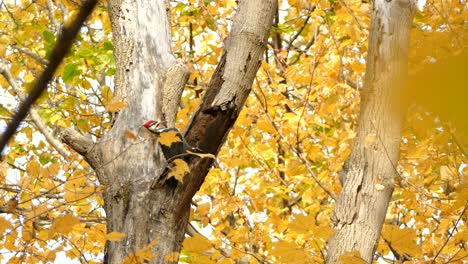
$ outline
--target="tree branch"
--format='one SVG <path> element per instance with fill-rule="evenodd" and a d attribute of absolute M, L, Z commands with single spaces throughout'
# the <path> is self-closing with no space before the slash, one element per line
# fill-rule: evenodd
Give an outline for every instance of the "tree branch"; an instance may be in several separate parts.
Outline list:
<path fill-rule="evenodd" d="M 58 140 L 54 136 L 47 126 L 44 123 L 35 109 L 35 108 L 31 107 L 29 111 L 31 119 L 37 128 L 44 136 L 49 143 L 66 159 L 67 159 L 70 154 L 70 152 L 66 150 L 65 146 Z M 12 77 L 10 72 L 3 63 L 0 63 L 0 74 L 4 76 L 16 94 L 17 94 L 21 101 L 25 101 L 25 94 L 20 90 L 15 81 Z"/>
<path fill-rule="evenodd" d="M 69 51 L 77 34 L 85 20 L 92 11 L 97 3 L 97 0 L 86 0 L 82 5 L 76 18 L 70 26 L 65 26 L 62 31 L 58 41 L 52 52 L 51 58 L 47 66 L 35 83 L 31 92 L 28 96 L 25 101 L 22 102 L 16 114 L 13 119 L 8 125 L 5 132 L 3 134 L 0 139 L 0 153 L 1 153 L 11 137 L 12 137 L 19 126 L 21 121 L 25 118 L 30 108 L 46 88 L 48 83 L 63 59 Z"/>
<path fill-rule="evenodd" d="M 17 44 L 15 48 L 20 52 L 30 57 L 38 62 L 43 65 L 47 65 L 48 61 L 47 60 L 42 58 L 36 54 L 24 48 L 20 47 Z"/>
<path fill-rule="evenodd" d="M 98 148 L 96 148 L 94 142 L 89 138 L 81 134 L 77 131 L 73 129 L 69 128 L 68 129 L 64 129 L 60 131 L 60 136 L 63 141 L 77 152 L 82 155 L 89 164 L 95 169 L 99 164 L 100 160 L 99 156 L 97 152 Z"/>

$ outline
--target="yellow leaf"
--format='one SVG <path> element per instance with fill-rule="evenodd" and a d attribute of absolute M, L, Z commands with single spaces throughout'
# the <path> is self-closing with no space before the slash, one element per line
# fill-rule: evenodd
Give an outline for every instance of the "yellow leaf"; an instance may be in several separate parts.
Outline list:
<path fill-rule="evenodd" d="M 203 236 L 197 233 L 193 237 L 189 237 L 184 240 L 183 245 L 184 250 L 195 253 L 202 253 L 207 250 L 209 250 L 212 246 L 208 239 L 207 239 Z"/>
<path fill-rule="evenodd" d="M 49 119 L 51 123 L 54 123 L 62 118 L 59 114 L 56 114 L 54 115 Z"/>
<path fill-rule="evenodd" d="M 34 178 L 39 176 L 40 172 L 40 166 L 38 162 L 34 160 L 28 163 L 26 167 L 26 170 L 29 176 Z"/>
<path fill-rule="evenodd" d="M 36 206 L 32 206 L 32 210 L 26 214 L 27 219 L 32 219 L 45 213 L 49 210 L 47 206 L 47 203 L 43 203 Z"/>
<path fill-rule="evenodd" d="M 296 214 L 298 215 L 294 215 L 294 220 L 290 222 L 289 226 L 288 226 L 290 230 L 299 234 L 306 233 L 310 230 L 312 229 L 315 224 L 315 217 L 312 215 L 307 216 Z"/>
<path fill-rule="evenodd" d="M 340 256 L 339 260 L 344 264 L 364 264 L 367 262 L 362 259 L 362 258 L 359 251 L 357 250 L 355 250 L 351 252 L 347 252 L 341 256 Z"/>
<path fill-rule="evenodd" d="M 453 175 L 457 175 L 452 172 L 452 170 L 447 166 L 442 166 L 441 165 L 440 170 L 441 179 L 447 181 L 455 178 L 456 176 Z"/>
<path fill-rule="evenodd" d="M 233 260 L 228 258 L 225 258 L 217 262 L 219 264 L 233 264 L 237 263 Z"/>
<path fill-rule="evenodd" d="M 167 131 L 160 134 L 158 138 L 158 142 L 163 145 L 167 146 L 171 146 L 172 144 L 177 142 L 181 142 L 181 139 L 178 132 L 174 130 L 169 130 L 171 131 Z"/>
<path fill-rule="evenodd" d="M 127 107 L 127 104 L 119 99 L 118 98 L 114 98 L 114 99 L 111 103 L 106 106 L 106 111 L 111 112 L 115 112 L 119 110 L 123 109 Z"/>
<path fill-rule="evenodd" d="M 177 262 L 179 258 L 179 252 L 174 252 L 167 254 L 164 258 L 165 261 L 170 262 Z"/>
<path fill-rule="evenodd" d="M 418 237 L 415 230 L 408 228 L 401 228 L 396 225 L 385 225 L 382 231 L 382 236 L 396 251 L 402 255 L 407 254 L 413 257 L 420 257 L 422 254 L 421 247 L 416 244 L 416 240 Z"/>
<path fill-rule="evenodd" d="M 199 205 L 198 205 L 196 209 L 197 213 L 202 216 L 203 216 L 207 215 L 211 207 L 210 203 L 204 203 Z"/>
<path fill-rule="evenodd" d="M 6 229 L 11 229 L 12 227 L 11 223 L 9 223 L 11 222 L 2 217 L 0 217 L 0 235 L 2 235 Z"/>
<path fill-rule="evenodd" d="M 52 237 L 56 234 L 66 234 L 70 232 L 73 228 L 73 226 L 79 223 L 79 219 L 74 216 L 70 214 L 69 214 L 62 216 L 55 219 L 50 228 L 49 234 L 49 238 L 54 238 Z"/>
<path fill-rule="evenodd" d="M 58 163 L 54 163 L 52 164 L 47 168 L 49 172 L 49 174 L 53 176 L 57 175 L 60 170 L 60 164 Z"/>
<path fill-rule="evenodd" d="M 24 81 L 27 83 L 29 83 L 33 81 L 34 81 L 35 78 L 32 73 L 28 72 L 24 77 Z"/>
<path fill-rule="evenodd" d="M 175 166 L 172 167 L 171 170 L 168 175 L 168 178 L 174 177 L 176 180 L 182 183 L 183 181 L 184 176 L 189 172 L 189 168 L 187 163 L 184 160 L 180 159 L 176 159 L 173 161 L 172 162 Z"/>
<path fill-rule="evenodd" d="M 298 263 L 298 260 L 301 260 L 301 263 L 311 263 L 311 261 L 309 261 L 311 256 L 304 249 L 300 248 L 298 248 L 296 244 L 292 242 L 282 241 L 281 242 L 275 243 L 272 252 L 272 254 L 279 257 L 281 261 L 280 263 Z"/>
<path fill-rule="evenodd" d="M 145 263 L 151 260 L 156 256 L 151 250 L 151 248 L 155 246 L 158 242 L 158 240 L 153 240 L 153 241 L 143 248 L 138 250 L 134 253 L 132 253 L 125 257 L 124 261 L 122 262 L 125 264 L 136 264 Z"/>
<path fill-rule="evenodd" d="M 106 235 L 106 240 L 113 241 L 121 241 L 126 235 L 126 234 L 118 232 L 111 232 Z"/>
<path fill-rule="evenodd" d="M 76 202 L 78 201 L 89 197 L 96 192 L 95 187 L 96 186 L 89 186 L 87 187 L 82 188 L 76 189 L 78 188 L 72 189 L 67 189 L 65 190 L 64 199 L 68 202 Z"/>

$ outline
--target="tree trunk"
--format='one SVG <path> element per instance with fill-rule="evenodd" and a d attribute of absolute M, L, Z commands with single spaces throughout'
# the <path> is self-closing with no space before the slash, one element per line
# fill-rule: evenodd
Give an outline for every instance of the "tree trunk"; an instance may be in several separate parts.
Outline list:
<path fill-rule="evenodd" d="M 109 0 L 109 11 L 112 23 L 117 71 L 115 80 L 116 88 L 115 95 L 128 105 L 118 113 L 113 127 L 101 142 L 94 144 L 88 139 L 71 130 L 64 131 L 62 139 L 83 156 L 95 171 L 100 182 L 104 187 L 104 197 L 107 222 L 107 232 L 119 232 L 127 234 L 122 241 L 108 242 L 106 246 L 105 263 L 122 263 L 126 257 L 142 258 L 138 251 L 150 245 L 155 257 L 147 263 L 166 263 L 164 257 L 172 252 L 179 252 L 188 221 L 191 200 L 203 181 L 212 163 L 210 158 L 189 157 L 188 163 L 191 169 L 182 184 L 173 179 L 158 184 L 158 179 L 164 175 L 167 164 L 153 135 L 141 128 L 146 120 L 164 121 L 173 128 L 181 96 L 188 74 L 187 67 L 173 56 L 170 45 L 170 26 L 167 13 L 169 9 L 165 0 Z M 276 0 L 256 0 L 252 1 L 240 1 L 236 16 L 221 60 L 198 109 L 187 128 L 186 137 L 190 144 L 205 153 L 217 154 L 244 104 L 262 59 L 277 4 Z M 139 138 L 128 137 L 128 130 Z"/>
<path fill-rule="evenodd" d="M 415 0 L 375 0 L 373 5 L 365 81 L 361 98 L 361 108 L 356 137 L 352 153 L 344 167 L 344 173 L 345 177 L 342 191 L 336 205 L 332 219 L 336 232 L 329 242 L 328 249 L 327 263 L 338 263 L 341 256 L 356 250 L 360 253 L 360 257 L 367 263 L 372 263 L 374 254 L 385 218 L 386 212 L 394 187 L 394 180 L 399 153 L 401 122 L 401 107 L 398 99 L 407 71 L 407 54 L 409 42 L 409 34 L 415 9 Z"/>

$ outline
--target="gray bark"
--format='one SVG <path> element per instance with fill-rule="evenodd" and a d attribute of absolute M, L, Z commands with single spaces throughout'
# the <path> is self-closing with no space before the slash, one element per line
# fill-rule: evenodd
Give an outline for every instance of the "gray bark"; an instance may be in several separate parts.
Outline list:
<path fill-rule="evenodd" d="M 191 200 L 203 181 L 213 161 L 208 158 L 190 157 L 188 161 L 191 171 L 185 176 L 183 184 L 172 179 L 159 184 L 155 184 L 163 174 L 167 164 L 153 136 L 140 127 L 147 119 L 166 121 L 169 126 L 173 126 L 182 91 L 188 75 L 187 67 L 173 56 L 170 45 L 170 25 L 168 19 L 166 2 L 162 0 L 109 0 L 109 11 L 112 23 L 117 71 L 115 80 L 116 86 L 116 95 L 124 100 L 128 106 L 120 111 L 113 127 L 101 142 L 93 143 L 85 137 L 71 130 L 65 130 L 61 138 L 86 158 L 95 171 L 101 184 L 105 187 L 104 196 L 108 232 L 121 232 L 127 235 L 121 242 L 107 242 L 105 263 L 123 263 L 124 258 L 148 245 L 154 240 L 159 241 L 152 249 L 157 256 L 147 263 L 166 263 L 163 256 L 180 250 L 187 224 Z M 277 4 L 276 0 L 241 1 L 221 60 L 198 109 L 194 114 L 186 132 L 186 137 L 190 144 L 207 153 L 217 154 L 245 102 L 262 59 Z M 124 136 L 128 129 L 140 137 L 135 141 Z"/>
<path fill-rule="evenodd" d="M 339 263 L 339 257 L 348 252 L 359 250 L 362 260 L 371 264 L 385 218 L 386 212 L 394 187 L 395 168 L 399 158 L 400 135 L 402 116 L 398 98 L 407 72 L 407 56 L 409 41 L 409 32 L 411 27 L 415 9 L 415 0 L 375 0 L 373 6 L 365 81 L 361 99 L 361 108 L 356 137 L 352 153 L 347 161 L 343 188 L 335 208 L 332 220 L 336 232 L 329 242 L 328 249 L 327 263 Z"/>

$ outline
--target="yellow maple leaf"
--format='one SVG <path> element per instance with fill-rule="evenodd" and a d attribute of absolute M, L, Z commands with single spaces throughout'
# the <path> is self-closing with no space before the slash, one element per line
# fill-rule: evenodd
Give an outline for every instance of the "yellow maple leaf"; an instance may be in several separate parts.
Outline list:
<path fill-rule="evenodd" d="M 189 172 L 189 167 L 187 163 L 184 160 L 180 159 L 176 159 L 173 161 L 172 162 L 174 165 L 168 175 L 168 178 L 174 177 L 176 180 L 182 183 L 183 181 L 184 176 Z"/>
<path fill-rule="evenodd" d="M 407 254 L 413 257 L 419 257 L 422 255 L 421 248 L 416 243 L 416 239 L 417 237 L 415 229 L 405 228 L 401 228 L 396 225 L 384 225 L 382 232 L 383 237 L 398 253 L 403 254 Z"/>
<path fill-rule="evenodd" d="M 2 235 L 5 230 L 8 229 L 12 228 L 12 226 L 10 222 L 11 221 L 9 221 L 2 217 L 0 217 L 0 235 Z"/>
<path fill-rule="evenodd" d="M 339 260 L 344 264 L 364 264 L 367 262 L 362 259 L 362 258 L 359 251 L 357 250 L 353 250 L 355 251 L 347 252 L 341 256 L 340 256 Z"/>
<path fill-rule="evenodd" d="M 145 263 L 151 260 L 157 256 L 150 250 L 158 243 L 158 240 L 153 240 L 153 241 L 143 248 L 138 250 L 134 253 L 132 253 L 125 257 L 124 261 L 122 262 L 125 264 L 134 264 Z"/>
<path fill-rule="evenodd" d="M 71 214 L 67 214 L 67 215 L 62 216 L 55 219 L 50 228 L 49 234 L 49 238 L 51 238 L 56 234 L 66 234 L 70 232 L 73 229 L 74 225 L 78 224 L 80 222 L 79 219 Z"/>
<path fill-rule="evenodd" d="M 126 234 L 118 232 L 113 232 L 106 234 L 106 240 L 111 241 L 121 241 L 126 235 Z"/>
<path fill-rule="evenodd" d="M 114 98 L 114 99 L 111 103 L 106 106 L 106 111 L 111 112 L 116 112 L 116 111 L 127 107 L 127 104 L 119 99 L 118 98 Z"/>
<path fill-rule="evenodd" d="M 167 146 L 171 146 L 172 144 L 177 142 L 181 142 L 181 139 L 178 132 L 173 130 L 169 130 L 171 131 L 167 131 L 160 134 L 158 138 L 158 142 L 163 145 Z"/>
<path fill-rule="evenodd" d="M 303 248 L 298 248 L 296 244 L 292 242 L 282 241 L 281 241 L 277 243 L 272 244 L 274 245 L 273 251 L 272 249 L 272 254 L 280 258 L 281 259 L 281 263 L 298 263 L 298 259 L 299 260 L 303 261 L 300 263 L 312 263 L 309 261 L 311 257 L 306 250 L 302 249 Z"/>
<path fill-rule="evenodd" d="M 35 178 L 33 177 L 38 177 L 40 173 L 40 166 L 38 162 L 34 160 L 28 163 L 26 167 L 26 170 L 29 176 Z"/>
<path fill-rule="evenodd" d="M 32 210 L 27 213 L 26 216 L 29 219 L 31 219 L 41 215 L 49 211 L 47 204 L 48 203 L 43 203 L 41 204 L 32 206 Z"/>
<path fill-rule="evenodd" d="M 195 253 L 202 253 L 207 250 L 209 250 L 212 246 L 209 240 L 203 236 L 197 233 L 193 237 L 189 237 L 184 240 L 183 245 L 184 250 Z"/>

